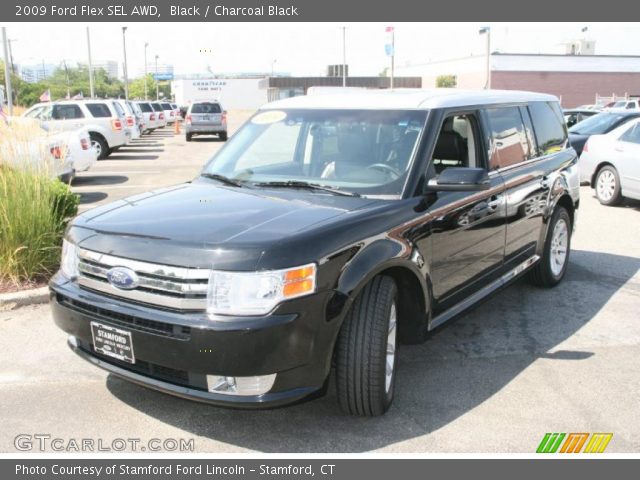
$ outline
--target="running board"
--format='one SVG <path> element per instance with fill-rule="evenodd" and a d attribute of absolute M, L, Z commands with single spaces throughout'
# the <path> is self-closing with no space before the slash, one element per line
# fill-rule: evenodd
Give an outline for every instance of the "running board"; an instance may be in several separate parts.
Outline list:
<path fill-rule="evenodd" d="M 460 313 L 469 308 L 484 298 L 507 284 L 528 269 L 540 259 L 540 255 L 534 255 L 485 287 L 475 293 L 432 319 L 429 326 L 429 330 L 436 328 Z"/>

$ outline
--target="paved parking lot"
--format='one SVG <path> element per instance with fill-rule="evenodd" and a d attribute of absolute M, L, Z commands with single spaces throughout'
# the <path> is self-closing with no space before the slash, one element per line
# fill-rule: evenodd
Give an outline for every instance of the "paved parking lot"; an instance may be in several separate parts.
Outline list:
<path fill-rule="evenodd" d="M 333 385 L 325 397 L 290 407 L 266 411 L 227 410 L 174 398 L 124 382 L 85 363 L 67 349 L 65 335 L 53 325 L 47 305 L 0 313 L 2 344 L 0 351 L 0 452 L 14 452 L 14 436 L 23 433 L 44 433 L 65 439 L 100 438 L 109 443 L 115 438 L 193 438 L 197 452 L 361 452 L 377 450 L 388 452 L 533 452 L 546 432 L 614 432 L 607 452 L 636 452 L 640 450 L 640 375 L 637 368 L 640 349 L 640 202 L 628 202 L 624 207 L 608 208 L 597 204 L 590 189 L 583 186 L 578 230 L 574 237 L 571 264 L 565 281 L 554 290 L 540 290 L 520 281 L 431 335 L 425 344 L 400 349 L 397 397 L 392 409 L 382 418 L 364 419 L 347 417 L 339 411 Z M 74 188 L 83 195 L 83 209 L 150 188 L 194 178 L 204 161 L 222 144 L 216 140 L 185 142 L 183 137 L 160 131 L 123 149 L 78 178 Z M 229 115 L 234 127 L 240 122 Z"/>

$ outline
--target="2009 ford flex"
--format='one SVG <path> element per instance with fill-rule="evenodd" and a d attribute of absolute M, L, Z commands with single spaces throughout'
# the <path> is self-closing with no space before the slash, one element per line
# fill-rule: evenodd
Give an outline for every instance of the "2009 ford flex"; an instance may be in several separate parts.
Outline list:
<path fill-rule="evenodd" d="M 51 281 L 51 303 L 57 325 L 69 334 L 69 345 L 79 356 L 125 379 L 178 396 L 219 405 L 255 407 L 287 404 L 323 390 L 333 369 L 340 405 L 351 414 L 374 416 L 386 412 L 394 396 L 398 345 L 424 342 L 428 332 L 524 273 L 539 286 L 553 287 L 565 276 L 578 204 L 579 183 L 575 152 L 569 145 L 562 113 L 555 97 L 536 93 L 496 91 L 468 92 L 453 89 L 361 92 L 300 97 L 275 102 L 258 111 L 205 166 L 200 176 L 188 183 L 145 193 L 85 212 L 73 221 L 65 237 L 61 269 Z"/>

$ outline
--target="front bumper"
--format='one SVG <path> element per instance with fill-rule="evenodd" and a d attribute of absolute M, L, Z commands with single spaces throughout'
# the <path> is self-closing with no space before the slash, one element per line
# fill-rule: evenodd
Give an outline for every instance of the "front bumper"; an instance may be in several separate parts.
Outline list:
<path fill-rule="evenodd" d="M 69 343 L 74 352 L 86 360 L 124 379 L 170 394 L 197 401 L 223 406 L 255 408 L 279 406 L 297 401 L 322 388 L 330 370 L 332 348 L 338 328 L 337 322 L 325 322 L 322 312 L 328 296 L 317 294 L 306 298 L 307 312 L 319 312 L 299 314 L 287 310 L 261 318 L 232 320 L 223 322 L 213 322 L 197 313 L 178 313 L 125 302 L 80 288 L 57 274 L 50 283 L 50 301 L 55 323 L 70 336 Z M 93 348 L 90 324 L 92 320 L 131 332 L 136 364 L 131 364 L 97 353 Z M 266 394 L 247 396 L 208 392 L 206 375 L 235 376 L 239 377 L 265 375 L 277 373 L 273 387 Z"/>

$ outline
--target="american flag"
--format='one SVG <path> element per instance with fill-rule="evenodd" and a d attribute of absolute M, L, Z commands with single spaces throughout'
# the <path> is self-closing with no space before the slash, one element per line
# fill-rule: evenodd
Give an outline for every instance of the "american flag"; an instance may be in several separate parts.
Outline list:
<path fill-rule="evenodd" d="M 51 100 L 50 91 L 51 90 L 46 90 L 39 98 L 40 101 L 43 102 L 48 102 Z"/>
<path fill-rule="evenodd" d="M 385 28 L 385 32 L 387 33 L 391 33 L 394 32 L 394 27 L 392 26 L 388 26 Z"/>

